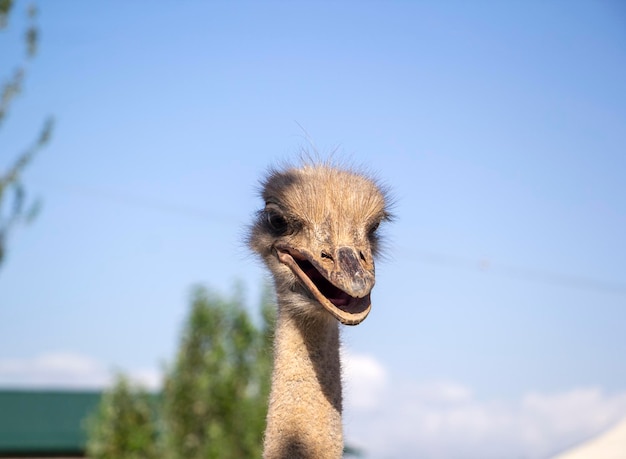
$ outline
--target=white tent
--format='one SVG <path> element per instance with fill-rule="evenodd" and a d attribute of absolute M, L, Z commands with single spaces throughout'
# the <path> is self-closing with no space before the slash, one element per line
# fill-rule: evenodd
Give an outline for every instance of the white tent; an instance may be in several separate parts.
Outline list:
<path fill-rule="evenodd" d="M 626 418 L 609 430 L 586 442 L 556 456 L 552 459 L 626 459 Z"/>

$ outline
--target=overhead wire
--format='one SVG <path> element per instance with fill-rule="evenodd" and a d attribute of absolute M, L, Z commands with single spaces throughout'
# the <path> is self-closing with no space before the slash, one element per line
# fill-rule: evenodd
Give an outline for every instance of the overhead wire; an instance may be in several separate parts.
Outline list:
<path fill-rule="evenodd" d="M 617 282 L 544 270 L 540 269 L 499 263 L 486 258 L 478 259 L 404 247 L 399 249 L 404 253 L 409 255 L 410 260 L 432 265 L 436 265 L 496 275 L 513 279 L 525 281 L 578 289 L 626 295 L 626 283 Z"/>
<path fill-rule="evenodd" d="M 478 259 L 406 247 L 397 247 L 403 253 L 402 258 L 407 258 L 411 261 L 497 275 L 513 279 L 577 289 L 624 295 L 626 294 L 626 283 L 610 281 L 587 277 L 547 271 L 539 269 L 499 263 L 486 259 Z M 106 200 L 127 206 L 174 215 L 214 222 L 241 225 L 242 221 L 233 215 L 164 201 L 160 199 L 107 190 L 76 184 L 72 185 L 57 183 L 47 183 L 51 187 L 63 192 Z"/>

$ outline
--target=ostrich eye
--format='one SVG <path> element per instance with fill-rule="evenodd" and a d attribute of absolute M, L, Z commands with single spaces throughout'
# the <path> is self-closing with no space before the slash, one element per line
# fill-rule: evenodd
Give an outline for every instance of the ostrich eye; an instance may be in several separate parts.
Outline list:
<path fill-rule="evenodd" d="M 380 221 L 375 221 L 368 229 L 368 235 L 369 237 L 373 237 L 380 224 Z"/>
<path fill-rule="evenodd" d="M 288 224 L 285 218 L 281 215 L 275 212 L 269 211 L 266 214 L 266 218 L 268 225 L 272 231 L 278 234 L 285 234 L 288 228 Z"/>

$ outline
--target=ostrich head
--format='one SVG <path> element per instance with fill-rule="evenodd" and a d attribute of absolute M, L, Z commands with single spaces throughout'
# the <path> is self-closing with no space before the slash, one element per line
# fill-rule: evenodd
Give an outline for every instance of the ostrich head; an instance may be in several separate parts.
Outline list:
<path fill-rule="evenodd" d="M 356 325 L 365 319 L 371 308 L 370 294 L 375 282 L 374 257 L 378 254 L 379 238 L 377 231 L 380 223 L 390 218 L 385 192 L 372 180 L 354 171 L 338 169 L 325 164 L 271 171 L 263 183 L 262 197 L 265 203 L 250 231 L 249 242 L 252 249 L 260 255 L 272 273 L 282 307 L 289 308 L 292 314 L 305 317 L 334 318 L 347 325 Z"/>

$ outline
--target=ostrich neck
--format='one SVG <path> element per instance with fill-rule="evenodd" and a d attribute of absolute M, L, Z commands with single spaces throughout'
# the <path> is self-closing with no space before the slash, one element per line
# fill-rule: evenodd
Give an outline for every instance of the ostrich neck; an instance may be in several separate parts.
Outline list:
<path fill-rule="evenodd" d="M 274 366 L 265 437 L 264 459 L 328 458 L 337 459 L 342 457 L 343 443 L 341 418 L 342 404 L 339 348 L 339 331 L 337 322 L 333 320 L 304 320 L 293 317 L 288 308 L 279 307 L 274 346 Z"/>

